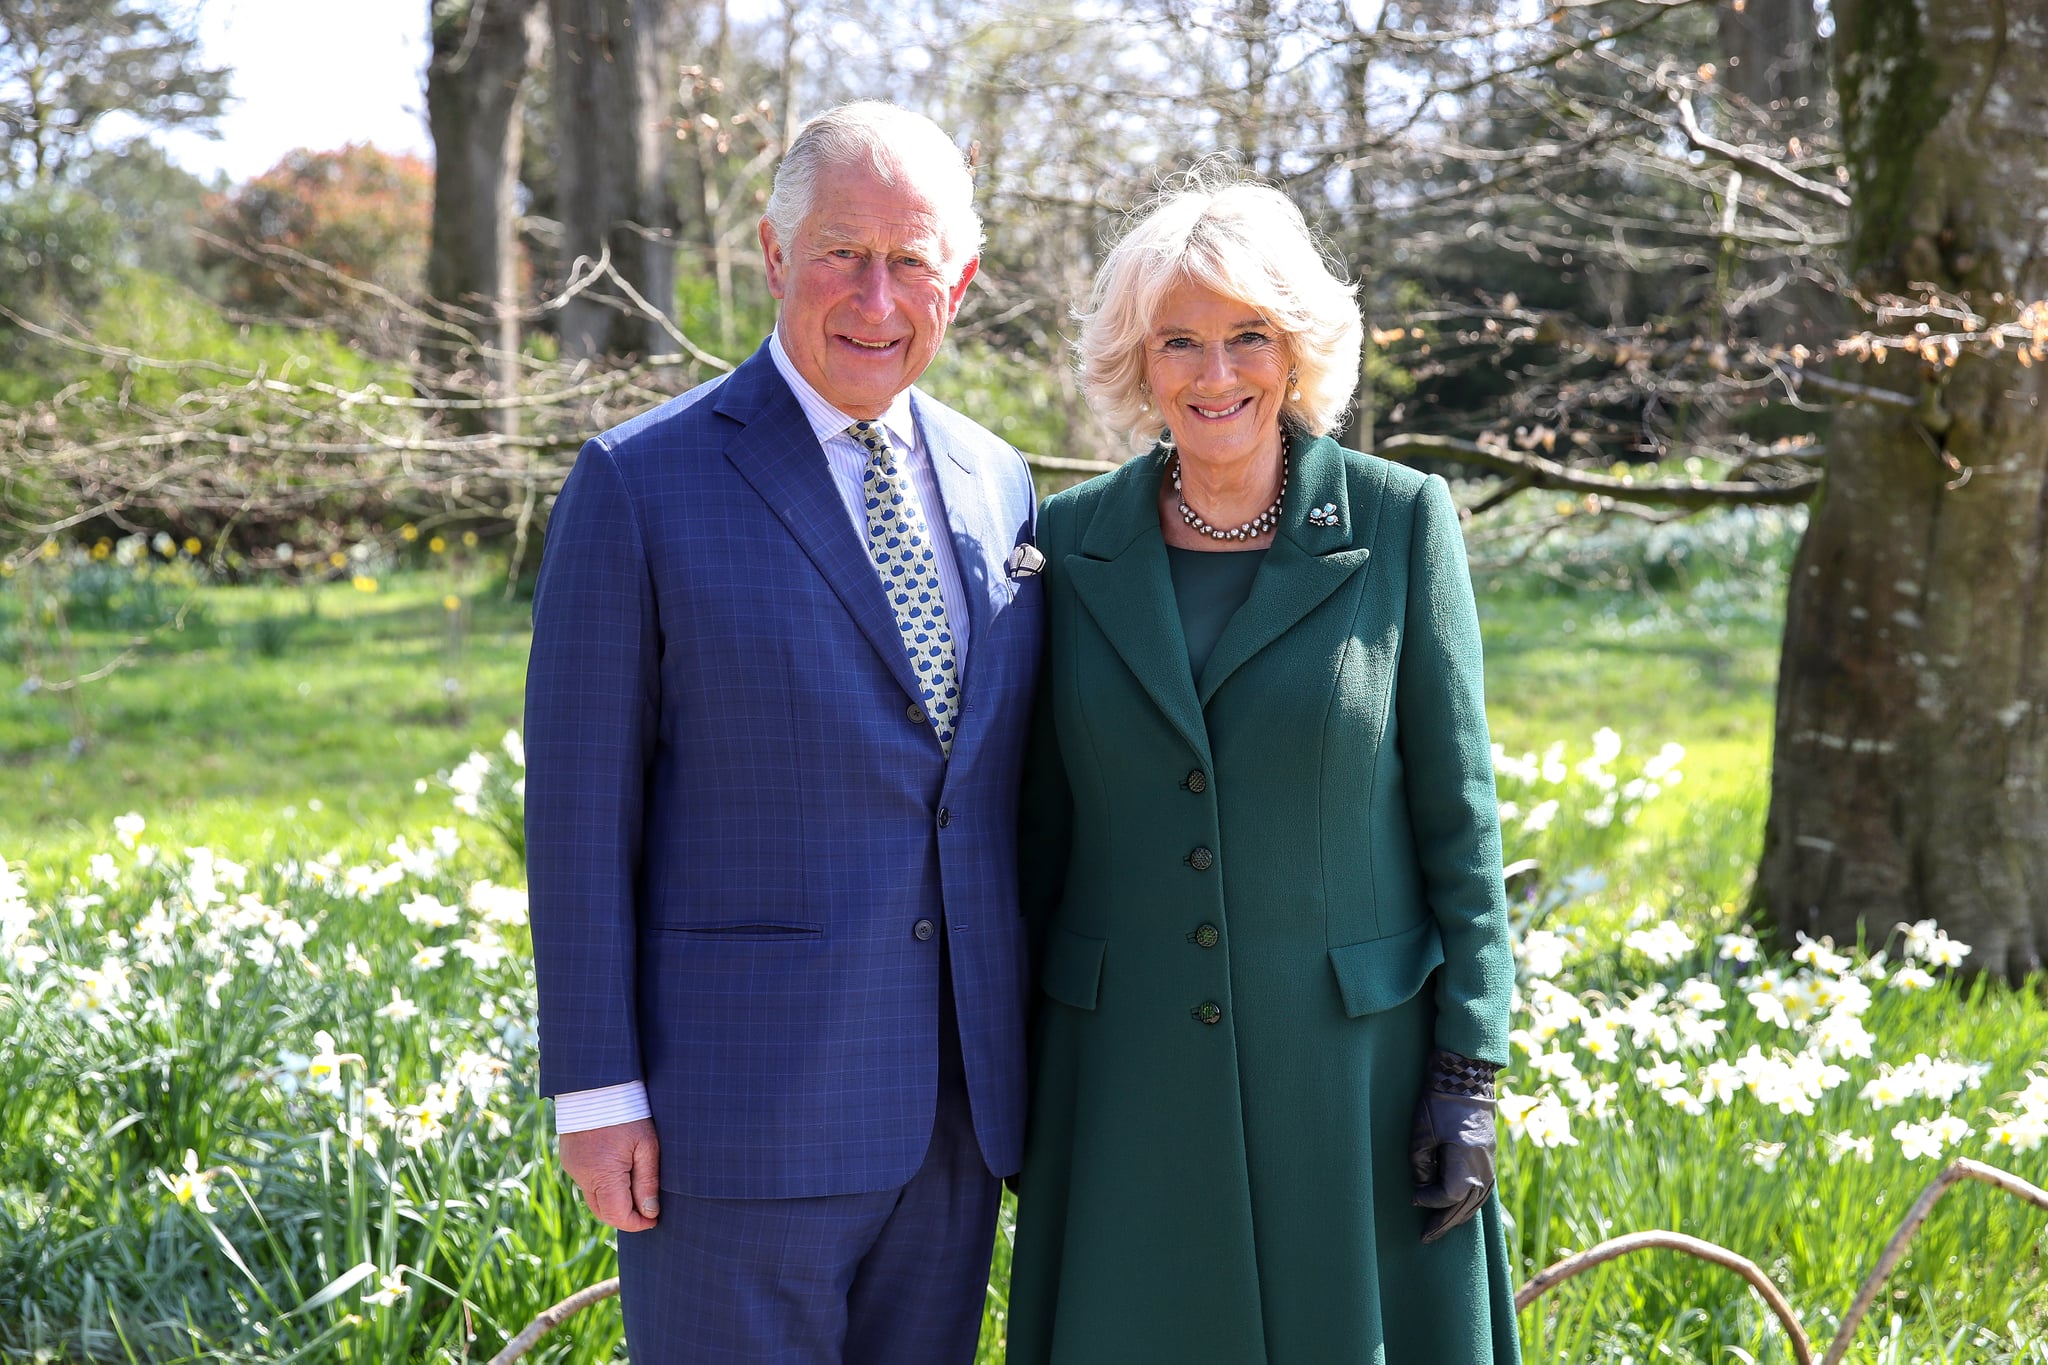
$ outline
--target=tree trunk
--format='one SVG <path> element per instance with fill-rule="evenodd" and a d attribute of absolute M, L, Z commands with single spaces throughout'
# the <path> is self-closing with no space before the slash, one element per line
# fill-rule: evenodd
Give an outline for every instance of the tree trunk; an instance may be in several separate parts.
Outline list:
<path fill-rule="evenodd" d="M 1794 567 L 1781 669 L 1771 801 L 1757 893 L 1782 930 L 1881 941 L 1897 924 L 1931 917 L 1976 949 L 1967 965 L 2013 978 L 2037 967 L 2048 930 L 2048 657 L 2048 558 L 2048 424 L 2041 409 L 2043 366 L 2022 367 L 2011 348 L 1975 347 L 1944 365 L 1892 349 L 1888 363 L 1866 362 L 1855 379 L 1911 396 L 1914 409 L 1851 403 L 1834 420 L 1825 486 Z M 1921 293 L 1929 281 L 1997 324 L 2012 321 L 2018 302 L 2047 294 L 2048 131 L 2037 102 L 2048 68 L 2040 26 L 2008 20 L 2003 0 L 1951 0 L 1937 8 L 1906 0 L 1836 0 L 1836 71 L 1853 194 L 1849 263 L 1863 298 Z"/>
<path fill-rule="evenodd" d="M 669 0 L 550 0 L 554 46 L 554 99 L 559 145 L 558 205 L 563 228 L 563 260 L 597 259 L 609 248 L 611 265 L 646 306 L 673 320 L 677 215 L 670 172 L 670 97 L 676 75 L 673 40 L 683 17 Z M 671 348 L 666 329 L 608 280 L 578 296 L 561 310 L 562 353 L 568 357 L 633 356 Z"/>
<path fill-rule="evenodd" d="M 432 236 L 427 275 L 428 293 L 453 317 L 462 318 L 496 354 L 466 361 L 483 364 L 495 393 L 510 394 L 516 386 L 518 348 L 518 261 L 514 237 L 526 77 L 540 58 L 546 36 L 539 0 L 473 0 L 466 6 L 430 5 L 432 52 L 427 78 L 428 118 L 436 149 Z M 457 424 L 470 430 L 509 429 L 508 422 L 487 423 L 473 413 Z"/>

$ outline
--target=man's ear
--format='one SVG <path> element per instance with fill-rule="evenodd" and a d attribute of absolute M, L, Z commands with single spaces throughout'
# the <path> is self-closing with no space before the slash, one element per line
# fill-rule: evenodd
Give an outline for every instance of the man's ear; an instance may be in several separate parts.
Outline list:
<path fill-rule="evenodd" d="M 763 252 L 769 290 L 772 297 L 780 301 L 785 295 L 787 266 L 783 251 L 772 223 L 764 216 L 759 222 L 758 233 Z"/>
<path fill-rule="evenodd" d="M 978 270 L 978 256 L 970 259 L 963 268 L 958 281 L 950 288 L 948 296 L 948 323 L 956 318 L 969 285 Z"/>

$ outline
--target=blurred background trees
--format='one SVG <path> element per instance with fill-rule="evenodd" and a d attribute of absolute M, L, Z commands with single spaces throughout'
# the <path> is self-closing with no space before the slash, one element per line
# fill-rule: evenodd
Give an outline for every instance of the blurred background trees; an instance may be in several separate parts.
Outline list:
<path fill-rule="evenodd" d="M 2048 344 L 2037 193 L 2027 175 L 2048 153 L 2024 115 L 2041 72 L 2038 34 L 1991 0 L 1554 0 L 1068 0 L 421 0 L 433 167 L 361 147 L 306 149 L 244 185 L 204 188 L 148 145 L 149 128 L 207 123 L 225 88 L 163 11 L 135 0 L 0 0 L 1 555 L 99 527 L 202 536 L 220 574 L 263 563 L 268 538 L 315 546 L 408 517 L 459 520 L 529 550 L 581 438 L 743 358 L 774 320 L 752 237 L 777 156 L 804 117 L 848 97 L 883 96 L 928 112 L 972 151 L 988 238 L 981 274 L 927 386 L 1033 453 L 1049 486 L 1129 453 L 1080 402 L 1068 358 L 1069 318 L 1117 226 L 1175 173 L 1220 158 L 1294 195 L 1358 287 L 1371 338 L 1348 442 L 1472 481 L 1470 541 L 1481 559 L 1596 539 L 1613 517 L 1660 524 L 1714 507 L 1814 502 L 1816 523 L 1792 583 L 1770 833 L 1756 894 L 1783 929 L 1850 937 L 1933 915 L 1980 948 L 1973 965 L 2016 977 L 2035 966 L 2048 927 L 2043 709 L 2039 374 Z M 143 132 L 116 147 L 95 140 L 116 108 Z"/>

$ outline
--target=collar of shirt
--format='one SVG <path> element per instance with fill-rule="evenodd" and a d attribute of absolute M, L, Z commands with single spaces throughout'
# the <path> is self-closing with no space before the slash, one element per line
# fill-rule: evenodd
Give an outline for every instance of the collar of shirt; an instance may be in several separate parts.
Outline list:
<path fill-rule="evenodd" d="M 797 399 L 821 446 L 835 438 L 842 437 L 855 420 L 837 409 L 817 392 L 799 371 L 783 346 L 778 330 L 770 334 L 770 358 Z M 898 393 L 880 420 L 897 451 L 907 454 L 919 448 L 919 441 L 908 390 Z"/>

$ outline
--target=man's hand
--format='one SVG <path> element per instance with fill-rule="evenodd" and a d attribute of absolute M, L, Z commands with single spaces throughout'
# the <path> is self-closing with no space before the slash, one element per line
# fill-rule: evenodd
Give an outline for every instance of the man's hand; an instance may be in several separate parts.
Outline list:
<path fill-rule="evenodd" d="M 659 1146 L 652 1119 L 643 1119 L 558 1136 L 562 1168 L 578 1186 L 589 1208 L 602 1221 L 622 1231 L 635 1232 L 652 1229 L 659 1212 Z"/>

